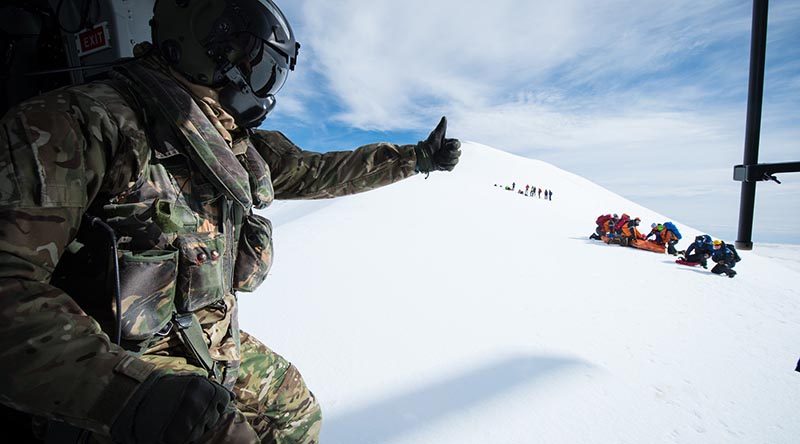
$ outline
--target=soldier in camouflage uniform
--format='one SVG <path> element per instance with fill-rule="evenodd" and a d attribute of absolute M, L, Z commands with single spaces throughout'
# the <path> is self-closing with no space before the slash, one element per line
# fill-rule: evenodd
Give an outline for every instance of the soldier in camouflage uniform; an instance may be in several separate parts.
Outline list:
<path fill-rule="evenodd" d="M 298 45 L 284 16 L 270 0 L 161 0 L 156 3 L 152 46 L 137 48 L 138 57 L 117 67 L 107 79 L 54 91 L 19 104 L 0 120 L 0 350 L 0 404 L 33 417 L 37 438 L 75 430 L 97 442 L 148 443 L 214 442 L 317 443 L 321 422 L 320 407 L 295 367 L 237 326 L 237 292 L 252 292 L 267 276 L 272 256 L 271 223 L 252 210 L 265 208 L 275 199 L 311 199 L 335 197 L 377 188 L 422 172 L 453 169 L 460 153 L 458 140 L 445 138 L 444 118 L 427 139 L 415 145 L 371 144 L 352 151 L 317 153 L 301 150 L 279 132 L 251 130 L 263 121 L 297 56 Z"/>

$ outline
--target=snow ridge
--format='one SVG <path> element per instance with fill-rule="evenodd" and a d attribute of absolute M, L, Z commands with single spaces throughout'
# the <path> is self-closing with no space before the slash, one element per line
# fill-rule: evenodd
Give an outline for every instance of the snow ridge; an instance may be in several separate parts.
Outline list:
<path fill-rule="evenodd" d="M 476 143 L 464 143 L 462 160 L 454 172 L 420 175 L 375 191 L 329 201 L 278 202 L 261 213 L 275 222 L 276 263 L 266 283 L 253 295 L 241 294 L 241 327 L 296 364 L 323 406 L 323 444 L 423 443 L 796 443 L 800 428 L 796 413 L 800 391 L 800 374 L 793 371 L 800 353 L 796 335 L 800 327 L 800 271 L 795 256 L 743 252 L 734 280 L 712 275 L 708 271 L 675 265 L 673 257 L 588 240 L 597 214 L 613 212 L 641 217 L 643 227 L 670 219 L 550 164 L 520 157 Z M 553 190 L 553 201 L 522 196 L 494 186 L 514 182 Z M 699 232 L 674 220 L 683 235 L 680 250 Z"/>

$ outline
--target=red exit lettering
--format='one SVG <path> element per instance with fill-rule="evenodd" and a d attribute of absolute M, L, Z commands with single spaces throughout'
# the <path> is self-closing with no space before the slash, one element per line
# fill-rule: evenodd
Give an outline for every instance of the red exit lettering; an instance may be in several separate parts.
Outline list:
<path fill-rule="evenodd" d="M 85 52 L 104 46 L 106 44 L 105 35 L 102 27 L 98 27 L 88 31 L 83 32 L 80 37 L 81 45 L 81 50 Z"/>
<path fill-rule="evenodd" d="M 96 51 L 110 47 L 108 39 L 107 22 L 103 22 L 92 28 L 81 31 L 76 36 L 79 55 L 83 56 Z"/>

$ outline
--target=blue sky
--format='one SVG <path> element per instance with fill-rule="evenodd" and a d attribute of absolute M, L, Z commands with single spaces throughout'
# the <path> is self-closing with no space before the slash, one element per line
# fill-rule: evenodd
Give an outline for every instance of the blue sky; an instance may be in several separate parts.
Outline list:
<path fill-rule="evenodd" d="M 449 135 L 555 164 L 680 221 L 730 241 L 736 238 L 740 183 L 732 181 L 732 166 L 742 161 L 746 107 L 752 2 L 720 0 L 687 1 L 618 0 L 614 1 L 466 0 L 339 0 L 278 0 L 303 45 L 297 67 L 278 97 L 278 105 L 263 127 L 281 130 L 303 148 L 321 151 L 348 149 L 377 140 L 411 144 L 425 137 L 443 114 L 449 116 Z M 773 0 L 770 4 L 767 64 L 760 161 L 800 161 L 800 1 Z M 754 241 L 800 243 L 800 173 L 780 175 L 783 184 L 763 183 L 758 185 Z"/>

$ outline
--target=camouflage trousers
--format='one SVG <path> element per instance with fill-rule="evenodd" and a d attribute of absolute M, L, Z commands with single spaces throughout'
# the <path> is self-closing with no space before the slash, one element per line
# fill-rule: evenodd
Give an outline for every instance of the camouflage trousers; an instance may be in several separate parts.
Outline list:
<path fill-rule="evenodd" d="M 245 332 L 241 332 L 241 363 L 234 388 L 236 415 L 228 418 L 209 436 L 204 437 L 204 444 L 318 444 L 321 424 L 321 411 L 314 395 L 307 387 L 298 370 L 285 359 Z M 167 368 L 179 373 L 205 373 L 204 371 L 187 363 L 185 359 L 166 356 L 146 355 L 142 357 L 162 368 Z M 94 435 L 91 440 L 92 444 L 110 444 L 109 438 Z"/>
<path fill-rule="evenodd" d="M 238 377 L 234 389 L 237 409 L 243 414 L 250 426 L 254 429 L 262 443 L 287 444 L 317 444 L 321 425 L 321 411 L 316 399 L 306 386 L 298 370 L 282 357 L 245 332 L 241 332 L 241 351 L 242 359 Z"/>
<path fill-rule="evenodd" d="M 254 433 L 261 443 L 280 444 L 317 444 L 321 423 L 320 408 L 314 396 L 306 386 L 298 370 L 281 356 L 244 331 L 239 331 L 239 353 L 231 353 L 229 349 L 235 347 L 230 325 L 235 321 L 236 303 L 232 296 L 226 296 L 225 302 L 226 309 L 201 309 L 196 314 L 211 348 L 211 355 L 222 362 L 235 356 L 239 365 L 235 381 L 227 382 L 227 376 L 222 378 L 226 386 L 233 388 L 238 419 L 220 427 L 218 435 L 227 435 L 227 440 L 211 439 L 210 443 L 246 443 L 255 442 Z M 208 373 L 179 356 L 185 353 L 183 343 L 174 335 L 170 335 L 161 342 L 151 346 L 141 358 L 168 372 L 201 374 L 207 377 Z"/>

